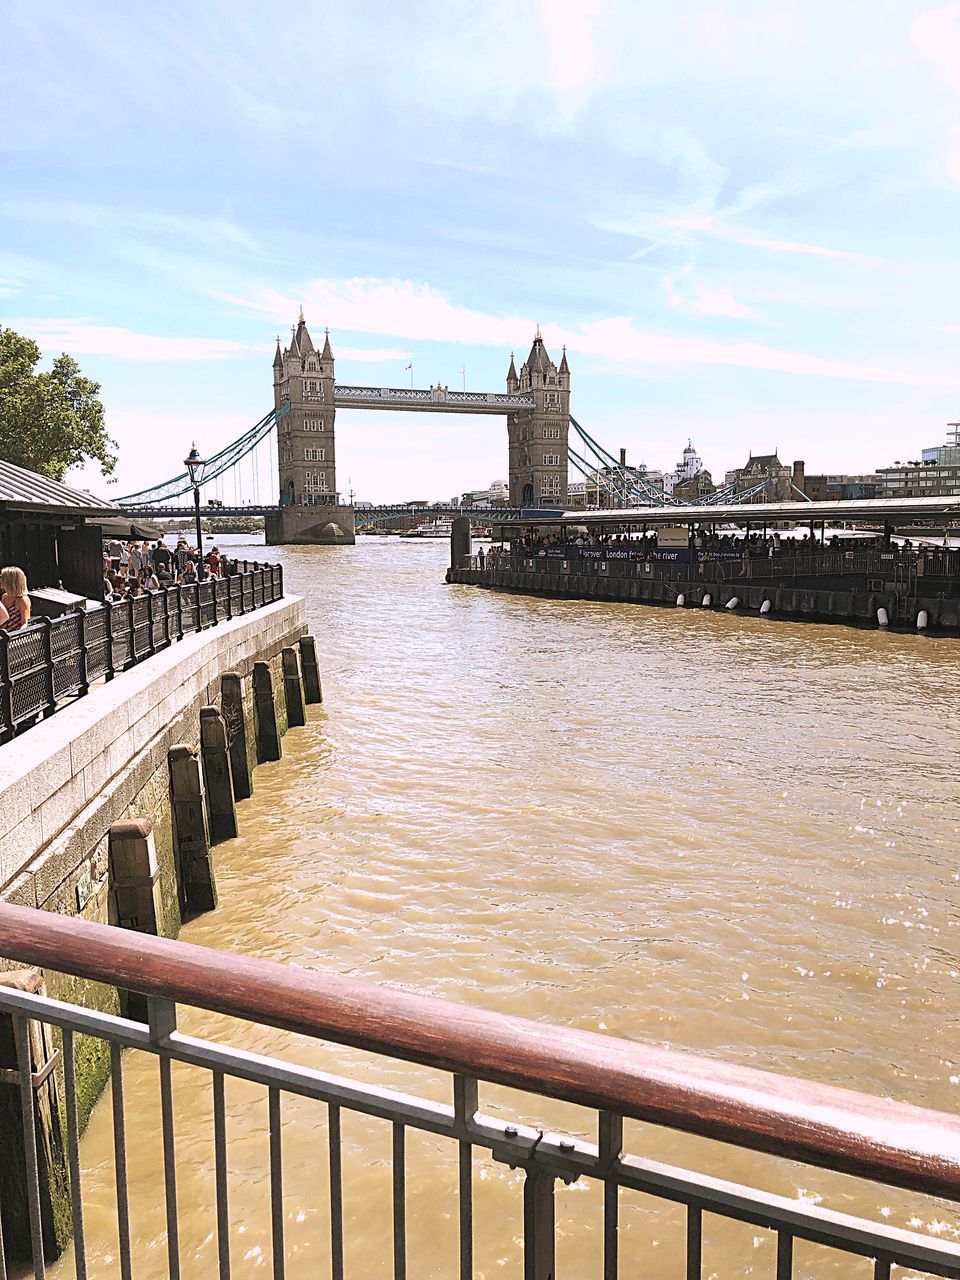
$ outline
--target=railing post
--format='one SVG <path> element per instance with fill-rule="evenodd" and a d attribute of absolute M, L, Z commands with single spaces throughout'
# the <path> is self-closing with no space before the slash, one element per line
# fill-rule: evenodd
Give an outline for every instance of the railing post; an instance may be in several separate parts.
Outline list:
<path fill-rule="evenodd" d="M 127 620 L 128 630 L 129 663 L 132 665 L 137 661 L 136 652 L 135 630 L 134 617 L 134 598 L 128 597 L 124 604 L 125 615 Z"/>
<path fill-rule="evenodd" d="M 88 658 L 86 632 L 86 609 L 79 604 L 74 608 L 78 619 L 78 665 L 79 669 L 78 690 L 81 697 L 89 693 L 88 667 Z"/>
<path fill-rule="evenodd" d="M 528 1167 L 524 1178 L 523 1201 L 524 1245 L 524 1280 L 555 1280 L 555 1179 L 552 1173 Z"/>
<path fill-rule="evenodd" d="M 105 601 L 103 605 L 105 612 L 105 679 L 109 682 L 114 676 L 114 661 L 112 627 L 113 602 Z"/>
<path fill-rule="evenodd" d="M 55 707 L 55 692 L 52 647 L 52 620 L 48 617 L 44 617 L 38 620 L 43 630 L 42 639 L 44 669 L 45 703 L 43 714 L 45 718 L 53 714 Z"/>
<path fill-rule="evenodd" d="M 181 641 L 184 635 L 183 626 L 183 605 L 182 584 L 175 584 L 171 589 L 175 591 L 176 595 L 177 609 L 177 640 Z"/>
<path fill-rule="evenodd" d="M 148 590 L 144 592 L 147 603 L 147 619 L 149 643 L 148 655 L 153 656 L 156 652 L 156 647 L 154 633 L 154 620 L 153 593 Z"/>
<path fill-rule="evenodd" d="M 13 736 L 14 728 L 12 702 L 12 687 L 10 674 L 9 653 L 9 636 L 7 632 L 0 630 L 0 680 L 2 680 L 2 702 L 0 702 L 3 736 L 7 739 Z"/>

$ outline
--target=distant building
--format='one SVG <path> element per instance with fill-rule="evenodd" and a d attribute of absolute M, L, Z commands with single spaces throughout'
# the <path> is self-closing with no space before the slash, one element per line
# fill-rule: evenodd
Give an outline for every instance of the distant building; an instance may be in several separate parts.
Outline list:
<path fill-rule="evenodd" d="M 952 496 L 960 493 L 960 424 L 952 423 L 947 425 L 951 437 L 946 444 L 923 449 L 921 459 L 902 463 L 898 461 L 891 467 L 879 468 L 878 473 L 883 487 L 879 496 L 888 497 Z"/>
<path fill-rule="evenodd" d="M 504 481 L 494 481 L 486 490 L 469 491 L 462 494 L 460 501 L 463 506 L 472 507 L 500 507 L 509 505 L 509 487 Z"/>
<path fill-rule="evenodd" d="M 727 483 L 736 483 L 736 494 L 743 494 L 763 483 L 765 487 L 751 500 L 759 502 L 772 502 L 791 501 L 804 494 L 805 465 L 803 461 L 795 461 L 792 466 L 782 463 L 776 453 L 769 455 L 751 455 L 746 466 L 727 475 Z"/>
<path fill-rule="evenodd" d="M 676 486 L 687 484 L 701 474 L 704 468 L 702 460 L 692 445 L 692 441 L 688 438 L 688 446 L 684 449 L 682 459 L 677 464 L 674 470 L 663 475 L 663 492 L 669 496 L 675 493 Z"/>
<path fill-rule="evenodd" d="M 702 466 L 693 476 L 675 482 L 672 491 L 672 496 L 678 500 L 684 502 L 698 501 L 716 492 L 716 487 L 713 482 L 711 472 Z"/>
<path fill-rule="evenodd" d="M 879 473 L 866 475 L 806 475 L 804 483 L 804 490 L 807 497 L 814 501 L 837 501 L 876 498 L 882 496 L 883 481 Z"/>
<path fill-rule="evenodd" d="M 663 492 L 663 473 L 648 469 L 643 462 L 635 466 L 626 462 L 626 450 L 621 448 L 619 465 L 612 464 L 592 469 L 583 481 L 583 507 L 587 509 L 611 509 L 635 506 L 658 501 Z M 572 505 L 570 495 L 570 486 L 568 486 L 568 505 Z"/>
<path fill-rule="evenodd" d="M 586 481 L 568 482 L 568 490 L 567 507 L 571 510 L 582 510 L 586 508 L 587 488 Z"/>

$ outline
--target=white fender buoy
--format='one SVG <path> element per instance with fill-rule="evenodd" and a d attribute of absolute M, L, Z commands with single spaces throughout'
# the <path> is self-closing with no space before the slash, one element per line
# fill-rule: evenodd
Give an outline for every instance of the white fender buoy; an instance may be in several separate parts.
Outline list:
<path fill-rule="evenodd" d="M 928 625 L 928 613 L 926 610 L 922 610 L 918 613 L 917 620 L 917 630 L 925 630 Z"/>
<path fill-rule="evenodd" d="M 879 627 L 887 627 L 889 624 L 889 619 L 887 609 L 881 606 L 877 611 L 877 619 Z"/>
<path fill-rule="evenodd" d="M 702 607 L 707 607 L 711 606 L 712 602 L 712 596 L 708 593 L 703 596 L 702 601 Z"/>
<path fill-rule="evenodd" d="M 726 609 L 730 610 L 734 610 L 738 607 L 739 603 L 739 598 L 734 595 L 726 604 Z"/>
<path fill-rule="evenodd" d="M 763 615 L 769 614 L 771 608 L 771 604 L 770 600 L 766 599 L 762 602 L 760 609 L 760 614 Z"/>
<path fill-rule="evenodd" d="M 685 604 L 685 594 L 681 593 L 677 595 L 676 603 L 677 607 L 683 607 Z"/>

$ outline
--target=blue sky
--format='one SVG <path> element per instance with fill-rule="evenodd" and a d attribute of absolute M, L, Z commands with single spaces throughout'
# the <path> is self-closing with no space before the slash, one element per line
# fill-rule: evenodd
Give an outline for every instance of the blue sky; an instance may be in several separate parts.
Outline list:
<path fill-rule="evenodd" d="M 601 440 L 656 468 L 672 466 L 690 435 L 715 475 L 771 448 L 815 471 L 868 471 L 944 439 L 946 421 L 960 417 L 957 371 L 960 348 L 960 3 L 940 7 L 900 0 L 734 3 L 507 0 L 339 4 L 165 3 L 158 5 L 0 1 L 0 321 L 37 338 L 47 356 L 66 348 L 102 386 L 110 430 L 122 446 L 117 485 L 106 487 L 93 467 L 78 478 L 113 496 L 171 475 L 193 438 L 212 453 L 270 408 L 273 335 L 288 335 L 300 303 L 315 334 L 330 326 L 340 380 L 403 386 L 412 359 L 418 381 L 501 388 L 511 349 L 524 354 L 538 322 L 556 359 L 565 341 L 573 374 L 572 412 Z M 444 497 L 506 476 L 506 427 L 498 419 L 337 413 L 338 483 L 363 498 Z"/>

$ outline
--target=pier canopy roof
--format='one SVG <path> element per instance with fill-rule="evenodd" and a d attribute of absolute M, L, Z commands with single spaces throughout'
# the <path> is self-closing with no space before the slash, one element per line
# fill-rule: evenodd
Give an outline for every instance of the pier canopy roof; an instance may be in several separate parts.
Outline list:
<path fill-rule="evenodd" d="M 552 518 L 538 517 L 537 523 L 557 523 L 575 525 L 608 524 L 645 524 L 649 527 L 711 523 L 759 524 L 860 521 L 871 521 L 881 524 L 929 523 L 938 525 L 960 519 L 960 495 L 937 497 L 762 503 L 679 505 L 579 511 L 567 511 Z"/>
<path fill-rule="evenodd" d="M 122 511 L 114 504 L 83 491 L 74 489 L 34 472 L 0 459 L 0 512 L 26 511 L 57 516 L 64 515 L 80 517 L 89 516 L 122 516 Z"/>

